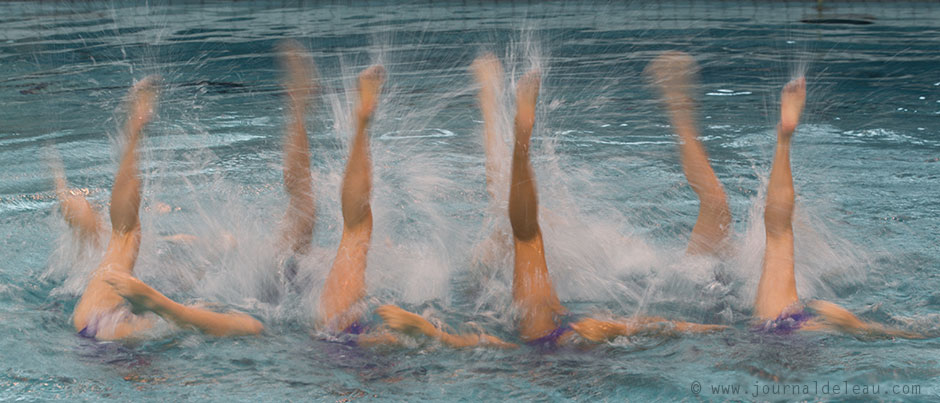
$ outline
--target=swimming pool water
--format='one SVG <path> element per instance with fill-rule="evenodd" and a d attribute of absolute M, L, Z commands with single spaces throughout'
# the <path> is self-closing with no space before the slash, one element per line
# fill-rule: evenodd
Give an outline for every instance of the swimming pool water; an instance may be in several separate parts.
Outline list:
<path fill-rule="evenodd" d="M 820 13 L 813 3 L 700 2 L 683 3 L 409 4 L 374 2 L 354 6 L 263 2 L 126 4 L 70 2 L 0 3 L 0 374 L 0 399 L 51 400 L 560 400 L 819 400 L 869 398 L 862 393 L 834 392 L 833 385 L 878 387 L 878 401 L 937 399 L 940 344 L 935 340 L 862 340 L 840 335 L 759 336 L 747 331 L 763 248 L 762 197 L 773 151 L 778 92 L 793 75 L 807 74 L 808 103 L 793 145 L 797 279 L 801 297 L 833 300 L 868 319 L 936 336 L 940 317 L 940 203 L 940 8 L 931 3 L 831 3 Z M 339 187 L 349 134 L 349 101 L 356 73 L 371 63 L 384 63 L 390 75 L 372 130 L 376 221 L 368 272 L 370 307 L 392 302 L 458 327 L 465 321 L 512 341 L 508 256 L 501 254 L 482 266 L 479 246 L 492 232 L 483 175 L 482 125 L 469 64 L 483 51 L 494 51 L 504 62 L 508 84 L 533 65 L 544 71 L 534 156 L 550 270 L 562 301 L 575 314 L 623 315 L 648 314 L 734 326 L 721 334 L 664 339 L 627 338 L 589 350 L 565 349 L 547 355 L 536 351 L 450 350 L 428 342 L 402 348 L 354 349 L 311 331 L 320 284 L 331 263 L 340 232 Z M 70 319 L 72 308 L 101 252 L 81 252 L 58 214 L 45 156 L 51 146 L 62 155 L 70 183 L 105 210 L 116 165 L 121 100 L 132 82 L 154 72 L 164 78 L 159 115 L 146 132 L 142 148 L 144 241 L 135 274 L 175 299 L 244 310 L 265 322 L 266 334 L 255 338 L 215 339 L 161 328 L 153 340 L 130 345 L 98 343 L 76 337 Z M 688 51 L 700 64 L 699 124 L 715 170 L 728 192 L 735 224 L 735 257 L 721 262 L 682 256 L 698 207 L 679 165 L 675 137 L 641 71 L 663 49 Z M 293 37 L 312 50 L 323 86 L 318 106 L 308 117 L 318 212 L 314 254 L 301 262 L 302 289 L 294 290 L 277 283 L 278 258 L 271 247 L 285 205 L 280 168 L 284 114 L 274 45 Z M 211 241 L 183 247 L 159 238 L 174 233 L 195 234 Z M 222 232 L 234 233 L 238 247 L 229 250 L 217 239 Z M 776 390 L 783 384 L 810 386 L 811 393 Z M 741 384 L 743 392 L 729 395 L 711 387 Z"/>

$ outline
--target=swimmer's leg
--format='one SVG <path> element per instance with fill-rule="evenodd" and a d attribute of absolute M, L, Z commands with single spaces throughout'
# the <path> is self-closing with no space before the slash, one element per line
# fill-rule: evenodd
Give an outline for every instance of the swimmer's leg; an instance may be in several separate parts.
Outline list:
<path fill-rule="evenodd" d="M 790 148 L 792 136 L 797 126 L 805 101 L 805 79 L 801 77 L 788 83 L 781 92 L 781 118 L 777 130 L 777 144 L 769 181 L 765 211 L 766 247 L 761 277 L 759 281 L 755 306 L 755 316 L 762 320 L 771 320 L 776 318 L 790 305 L 798 301 L 794 270 L 794 243 L 792 227 L 792 216 L 794 205 L 794 193 L 790 163 Z"/>
<path fill-rule="evenodd" d="M 639 318 L 627 318 L 619 320 L 600 320 L 592 318 L 586 318 L 570 325 L 572 329 L 580 336 L 586 340 L 593 342 L 600 342 L 609 341 L 619 337 L 627 337 L 639 334 L 662 336 L 669 336 L 680 333 L 707 333 L 720 331 L 729 328 L 726 326 L 702 324 L 680 321 L 667 320 L 660 317 L 641 317 Z"/>
<path fill-rule="evenodd" d="M 151 120 L 157 91 L 155 77 L 148 77 L 136 85 L 131 94 L 129 117 L 125 131 L 128 143 L 115 179 L 111 203 L 112 236 L 105 262 L 95 273 L 95 277 L 88 288 L 96 287 L 103 281 L 119 296 L 130 302 L 135 314 L 151 311 L 183 327 L 192 327 L 211 335 L 221 336 L 259 333 L 262 329 L 261 323 L 246 315 L 238 313 L 221 314 L 198 308 L 181 305 L 171 300 L 134 277 L 132 273 L 139 246 L 141 228 L 138 216 L 141 195 L 137 164 L 137 146 L 141 130 Z M 149 322 L 134 316 L 118 324 L 112 334 L 113 338 L 124 338 L 150 327 Z M 105 339 L 109 335 L 100 335 Z"/>
<path fill-rule="evenodd" d="M 48 155 L 48 163 L 54 175 L 55 191 L 56 196 L 59 201 L 62 214 L 68 225 L 79 239 L 90 241 L 97 247 L 100 243 L 100 230 L 103 226 L 101 217 L 97 210 L 90 204 L 82 193 L 68 188 L 62 161 L 57 152 L 50 147 Z"/>
<path fill-rule="evenodd" d="M 512 159 L 511 182 L 509 200 L 509 216 L 514 238 L 515 255 L 513 285 L 513 300 L 521 315 L 518 325 L 520 335 L 523 340 L 528 341 L 537 339 L 553 332 L 558 326 L 557 316 L 566 312 L 557 297 L 547 268 L 542 237 L 538 222 L 538 206 L 535 180 L 529 160 L 530 140 L 534 124 L 540 77 L 538 71 L 530 71 L 519 81 L 516 98 L 517 110 L 514 124 L 515 142 Z"/>
<path fill-rule="evenodd" d="M 724 190 L 709 162 L 705 148 L 699 140 L 694 116 L 695 106 L 691 93 L 695 85 L 696 64 L 690 55 L 680 52 L 666 52 L 651 62 L 647 70 L 661 94 L 670 116 L 672 124 L 679 137 L 680 155 L 684 172 L 688 182 L 699 197 L 700 205 L 697 222 L 693 228 L 687 250 L 689 254 L 716 253 L 724 248 L 731 229 L 731 215 Z"/>
<path fill-rule="evenodd" d="M 370 203 L 371 191 L 371 165 L 367 127 L 373 115 L 385 76 L 385 70 L 381 65 L 374 65 L 359 75 L 359 100 L 356 110 L 356 131 L 352 140 L 350 153 L 343 182 L 341 199 L 344 222 L 342 238 L 332 267 L 327 277 L 320 300 L 319 313 L 320 322 L 328 331 L 337 332 L 344 330 L 358 319 L 359 313 L 351 311 L 355 304 L 365 296 L 365 274 L 367 254 L 371 238 L 372 224 L 372 216 Z"/>
<path fill-rule="evenodd" d="M 128 101 L 128 115 L 124 131 L 126 138 L 125 149 L 115 179 L 112 191 L 110 212 L 112 232 L 104 258 L 86 287 L 73 313 L 73 324 L 78 332 L 86 328 L 96 315 L 114 311 L 121 302 L 120 297 L 109 291 L 110 287 L 102 281 L 99 274 L 115 271 L 131 275 L 133 271 L 140 245 L 140 224 L 138 215 L 141 198 L 137 164 L 137 147 L 142 129 L 152 119 L 157 93 L 157 77 L 149 76 L 134 85 L 129 94 Z M 140 322 L 126 323 L 119 325 L 123 330 L 113 332 L 124 336 L 124 331 L 138 330 Z"/>
<path fill-rule="evenodd" d="M 137 147 L 142 129 L 152 119 L 157 93 L 156 83 L 159 78 L 154 76 L 149 76 L 136 84 L 132 90 L 130 97 L 128 119 L 125 125 L 126 144 L 125 151 L 118 169 L 112 191 L 110 214 L 112 225 L 112 230 L 124 233 L 139 229 L 140 225 L 138 215 L 141 197 L 138 170 Z"/>
<path fill-rule="evenodd" d="M 136 278 L 128 274 L 114 271 L 108 271 L 102 274 L 103 280 L 111 286 L 115 292 L 131 304 L 132 312 L 137 315 L 147 312 L 153 312 L 165 319 L 183 328 L 192 328 L 213 336 L 230 336 L 259 334 L 263 329 L 262 324 L 250 316 L 245 314 L 236 312 L 220 313 L 192 306 L 186 306 L 173 301 Z"/>
<path fill-rule="evenodd" d="M 501 187 L 505 185 L 501 179 L 506 177 L 501 165 L 509 158 L 509 150 L 500 132 L 503 126 L 504 117 L 499 108 L 499 95 L 502 91 L 503 70 L 499 60 L 491 53 L 487 53 L 474 61 L 471 67 L 477 81 L 481 86 L 478 96 L 484 123 L 484 136 L 486 183 L 491 202 L 500 202 L 498 195 L 506 196 Z"/>
<path fill-rule="evenodd" d="M 283 245 L 294 253 L 303 255 L 309 248 L 312 240 L 315 221 L 315 204 L 310 166 L 309 144 L 304 122 L 312 94 L 317 87 L 313 81 L 314 69 L 313 62 L 309 54 L 297 42 L 286 42 L 280 46 L 282 63 L 286 71 L 285 86 L 288 98 L 289 123 L 284 144 L 284 185 L 289 197 L 289 202 L 284 221 L 284 226 L 281 237 Z"/>
<path fill-rule="evenodd" d="M 125 151 L 116 174 L 111 196 L 110 215 L 112 230 L 112 237 L 108 247 L 108 256 L 120 249 L 121 263 L 116 266 L 124 268 L 128 274 L 132 273 L 133 267 L 139 249 L 140 233 L 139 209 L 141 201 L 140 180 L 138 176 L 138 152 L 137 147 L 142 129 L 152 118 L 157 95 L 157 82 L 160 77 L 148 76 L 132 88 L 128 105 L 128 117 L 124 131 L 126 138 Z"/>
<path fill-rule="evenodd" d="M 416 314 L 404 310 L 394 305 L 386 305 L 375 309 L 387 325 L 394 330 L 414 336 L 423 336 L 440 341 L 449 346 L 457 348 L 481 345 L 488 345 L 503 348 L 514 348 L 519 346 L 504 341 L 494 336 L 483 334 L 451 334 L 442 329 L 436 327 L 424 318 Z"/>
<path fill-rule="evenodd" d="M 503 85 L 503 71 L 500 61 L 490 52 L 476 59 L 470 67 L 480 87 L 478 97 L 483 119 L 483 139 L 485 154 L 486 189 L 489 196 L 489 205 L 491 209 L 501 208 L 507 203 L 509 172 L 507 164 L 510 160 L 509 148 L 503 134 L 510 130 L 508 119 L 501 106 L 500 101 Z M 510 236 L 502 225 L 495 227 L 486 240 L 474 247 L 474 263 L 481 263 L 487 266 L 494 265 L 496 259 L 508 254 L 511 243 Z"/>

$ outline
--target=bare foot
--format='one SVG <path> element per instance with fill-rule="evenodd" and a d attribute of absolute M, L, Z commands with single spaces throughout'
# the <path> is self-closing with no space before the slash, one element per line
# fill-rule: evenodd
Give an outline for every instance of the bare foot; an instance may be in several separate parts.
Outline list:
<path fill-rule="evenodd" d="M 531 70 L 524 75 L 518 82 L 516 96 L 516 123 L 517 127 L 516 134 L 522 137 L 515 140 L 527 145 L 528 143 L 535 120 L 536 106 L 540 88 L 540 72 L 537 70 Z"/>
<path fill-rule="evenodd" d="M 131 128 L 130 133 L 136 133 L 152 119 L 159 90 L 159 84 L 161 77 L 157 75 L 150 75 L 135 84 L 129 92 L 128 103 L 128 126 Z"/>
<path fill-rule="evenodd" d="M 312 93 L 316 90 L 315 77 L 316 72 L 314 63 L 312 57 L 299 42 L 292 40 L 288 40 L 278 44 L 278 49 L 281 53 L 280 59 L 282 66 L 286 73 L 284 84 L 288 95 L 293 103 L 298 104 L 302 108 L 305 106 Z"/>
<path fill-rule="evenodd" d="M 128 274 L 112 270 L 105 270 L 101 275 L 103 280 L 110 285 L 115 292 L 126 300 L 131 304 L 132 312 L 138 314 L 157 310 L 158 306 L 153 299 L 156 293 L 152 288 L 138 279 Z"/>
<path fill-rule="evenodd" d="M 387 73 L 382 65 L 373 65 L 361 73 L 358 78 L 359 98 L 359 104 L 357 112 L 360 121 L 365 121 L 371 118 L 376 107 L 378 98 Z"/>
<path fill-rule="evenodd" d="M 693 99 L 691 95 L 692 88 L 695 83 L 695 76 L 698 70 L 694 59 L 686 53 L 675 51 L 666 51 L 652 61 L 645 70 L 652 82 L 659 90 L 663 99 L 670 111 L 693 108 Z"/>
<path fill-rule="evenodd" d="M 804 77 L 799 77 L 786 84 L 781 93 L 781 108 L 780 129 L 781 133 L 787 136 L 787 139 L 792 135 L 798 125 L 801 114 L 804 107 L 806 95 L 806 83 Z"/>
<path fill-rule="evenodd" d="M 494 54 L 490 53 L 486 53 L 478 58 L 472 63 L 471 68 L 478 83 L 482 84 L 484 90 L 495 89 L 502 80 L 503 72 L 501 64 Z"/>

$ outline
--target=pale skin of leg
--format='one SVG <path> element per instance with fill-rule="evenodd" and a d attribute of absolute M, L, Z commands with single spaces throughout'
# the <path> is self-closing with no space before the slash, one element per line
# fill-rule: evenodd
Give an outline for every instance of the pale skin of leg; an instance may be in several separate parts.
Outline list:
<path fill-rule="evenodd" d="M 381 66 L 375 65 L 361 73 L 358 80 L 359 98 L 355 111 L 356 126 L 342 187 L 341 201 L 344 222 L 342 238 L 332 267 L 327 277 L 320 299 L 319 310 L 320 326 L 333 333 L 342 331 L 358 320 L 360 314 L 352 309 L 365 295 L 365 273 L 372 228 L 372 215 L 370 203 L 371 193 L 371 164 L 367 128 L 374 112 L 385 77 L 385 69 Z"/>
<path fill-rule="evenodd" d="M 510 222 L 513 230 L 515 253 L 513 287 L 513 300 L 522 315 L 518 325 L 520 337 L 527 342 L 546 336 L 558 327 L 558 317 L 565 314 L 566 310 L 558 299 L 548 273 L 541 233 L 538 223 L 538 211 L 535 181 L 529 161 L 529 145 L 535 118 L 535 111 L 539 88 L 539 72 L 533 71 L 528 73 L 520 80 L 516 98 L 517 110 L 515 121 L 515 145 L 513 155 L 509 207 Z M 658 317 L 641 317 L 609 321 L 587 318 L 571 324 L 573 332 L 565 332 L 558 338 L 561 343 L 569 342 L 574 333 L 578 333 L 583 339 L 594 342 L 606 341 L 621 336 L 628 336 L 642 332 L 661 334 L 677 332 L 707 332 L 720 330 L 727 327 L 666 320 Z"/>
<path fill-rule="evenodd" d="M 50 157 L 49 166 L 53 172 L 56 196 L 59 201 L 63 217 L 75 235 L 81 240 L 90 241 L 95 249 L 101 245 L 101 232 L 105 227 L 100 214 L 88 201 L 82 192 L 68 188 L 66 176 L 59 155 L 53 151 Z M 159 237 L 164 241 L 188 244 L 194 243 L 200 239 L 194 235 L 182 233 Z"/>
<path fill-rule="evenodd" d="M 509 158 L 508 150 L 499 132 L 500 128 L 500 122 L 503 118 L 499 106 L 498 96 L 502 91 L 503 69 L 498 59 L 492 53 L 488 53 L 475 60 L 471 67 L 476 80 L 481 87 L 478 97 L 484 123 L 484 145 L 486 161 L 485 165 L 487 190 L 491 200 L 498 200 L 502 184 L 497 179 L 502 175 L 500 165 Z"/>
<path fill-rule="evenodd" d="M 80 239 L 91 242 L 97 247 L 101 243 L 100 232 L 104 226 L 101 217 L 96 209 L 90 204 L 82 193 L 68 188 L 66 177 L 60 156 L 53 149 L 49 156 L 49 165 L 54 174 L 55 191 L 63 217 L 76 236 Z"/>
<path fill-rule="evenodd" d="M 97 329 L 95 337 L 102 340 L 129 339 L 137 337 L 153 325 L 151 319 L 137 315 L 149 310 L 168 320 L 186 328 L 193 328 L 211 335 L 223 336 L 261 333 L 263 328 L 260 322 L 242 313 L 219 313 L 179 304 L 169 299 L 132 276 L 139 248 L 141 231 L 138 215 L 141 199 L 137 163 L 137 147 L 142 129 L 151 120 L 157 96 L 157 78 L 151 76 L 136 84 L 129 95 L 129 114 L 124 133 L 127 137 L 127 143 L 113 186 L 110 211 L 112 227 L 112 233 L 104 259 L 95 271 L 74 311 L 73 321 L 76 331 L 84 329 L 99 315 L 113 314 L 120 309 L 125 300 L 131 304 L 134 315 L 123 316 L 121 320 L 112 327 Z"/>
<path fill-rule="evenodd" d="M 768 186 L 765 214 L 766 247 L 761 277 L 758 285 L 757 298 L 755 302 L 755 317 L 764 320 L 776 319 L 788 306 L 798 302 L 794 270 L 794 244 L 792 226 L 792 216 L 794 204 L 794 194 L 790 161 L 790 143 L 805 102 L 805 80 L 801 78 L 788 83 L 781 95 L 781 120 L 777 128 L 777 143 Z"/>
<path fill-rule="evenodd" d="M 540 72 L 531 70 L 521 78 L 517 87 L 516 100 L 517 109 L 514 121 L 514 130 L 515 142 L 512 157 L 511 180 L 509 199 L 509 218 L 513 233 L 514 249 L 514 268 L 512 294 L 515 306 L 519 309 L 520 317 L 517 325 L 520 336 L 524 341 L 532 341 L 544 336 L 555 330 L 559 324 L 558 318 L 567 312 L 558 299 L 547 268 L 541 231 L 538 222 L 538 206 L 535 180 L 529 160 L 530 141 L 535 120 L 536 106 L 540 84 Z"/>
<path fill-rule="evenodd" d="M 698 217 L 692 231 L 687 250 L 688 254 L 715 254 L 721 252 L 727 245 L 727 241 L 731 227 L 731 215 L 725 192 L 709 162 L 705 148 L 700 141 L 695 118 L 695 103 L 691 93 L 695 86 L 695 78 L 697 67 L 692 57 L 683 52 L 672 51 L 664 53 L 652 61 L 646 70 L 659 91 L 670 117 L 672 125 L 679 138 L 680 156 L 684 173 L 690 185 L 696 193 L 700 202 Z"/>
<path fill-rule="evenodd" d="M 502 76 L 502 67 L 494 55 L 487 54 L 475 60 L 471 67 L 477 81 L 481 86 L 479 97 L 484 123 L 484 144 L 486 156 L 486 179 L 487 189 L 491 201 L 497 201 L 500 183 L 496 179 L 501 175 L 499 162 L 507 160 L 508 153 L 498 131 L 498 120 L 502 118 L 499 110 L 497 96 L 501 92 Z M 505 342 L 498 338 L 485 334 L 453 334 L 436 327 L 427 319 L 393 305 L 385 305 L 375 310 L 391 329 L 413 336 L 421 336 L 436 340 L 451 347 L 457 348 L 486 345 L 504 348 L 514 348 L 518 345 Z M 495 238 L 498 234 L 494 233 L 488 246 L 498 248 L 501 243 Z M 488 254 L 493 249 L 487 249 Z"/>
<path fill-rule="evenodd" d="M 334 263 L 327 277 L 320 300 L 320 326 L 332 333 L 342 332 L 359 319 L 359 313 L 355 311 L 355 306 L 365 295 L 365 273 L 372 228 L 372 216 L 370 203 L 371 191 L 371 164 L 367 129 L 374 112 L 385 77 L 385 69 L 381 66 L 373 66 L 359 75 L 359 100 L 356 110 L 356 128 L 343 182 L 341 199 L 344 222 L 343 234 Z M 385 306 L 378 309 L 379 313 L 392 329 L 414 334 L 419 333 L 418 329 L 425 330 L 448 345 L 457 346 L 468 346 L 472 338 L 475 343 L 488 342 L 495 344 L 498 339 L 482 336 L 457 336 L 425 328 L 421 322 L 431 325 L 422 318 L 393 306 Z M 387 332 L 380 331 L 358 336 L 357 342 L 364 345 L 394 344 L 399 342 L 398 338 Z"/>
<path fill-rule="evenodd" d="M 282 64 L 286 71 L 284 85 L 287 93 L 289 122 L 285 137 L 284 148 L 284 185 L 289 197 L 289 202 L 284 221 L 285 225 L 282 231 L 281 239 L 284 246 L 295 254 L 302 254 L 308 251 L 312 240 L 315 221 L 315 204 L 310 163 L 309 145 L 304 120 L 309 108 L 310 100 L 316 90 L 316 85 L 313 79 L 315 72 L 312 59 L 299 43 L 291 41 L 280 45 Z"/>
<path fill-rule="evenodd" d="M 485 154 L 486 187 L 489 198 L 490 206 L 501 206 L 508 199 L 508 172 L 505 165 L 509 160 L 509 146 L 503 139 L 503 130 L 509 130 L 509 123 L 500 106 L 499 97 L 502 92 L 503 70 L 500 61 L 490 52 L 476 59 L 471 66 L 471 70 L 480 88 L 478 99 L 483 119 L 483 139 Z M 474 255 L 476 262 L 486 265 L 494 265 L 499 259 L 507 254 L 511 245 L 511 236 L 501 226 L 494 229 L 488 238 L 477 246 Z"/>
<path fill-rule="evenodd" d="M 787 83 L 781 94 L 781 119 L 777 129 L 777 145 L 768 188 L 765 212 L 766 248 L 761 277 L 759 282 L 754 316 L 761 321 L 773 320 L 783 314 L 787 308 L 798 302 L 794 268 L 794 240 L 792 226 L 792 217 L 794 205 L 794 192 L 790 162 L 790 145 L 804 107 L 806 86 L 805 79 L 801 77 Z M 882 325 L 863 321 L 847 310 L 831 302 L 816 300 L 808 303 L 809 308 L 818 316 L 799 328 L 808 331 L 833 330 L 863 336 L 917 338 L 924 337 L 916 333 L 887 328 Z"/>

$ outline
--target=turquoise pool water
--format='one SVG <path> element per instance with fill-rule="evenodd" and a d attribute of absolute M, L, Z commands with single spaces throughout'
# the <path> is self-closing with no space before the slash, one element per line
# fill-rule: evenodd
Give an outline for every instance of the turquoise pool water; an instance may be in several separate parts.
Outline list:
<path fill-rule="evenodd" d="M 940 185 L 940 7 L 930 3 L 834 3 L 820 13 L 812 3 L 697 2 L 618 5 L 604 3 L 397 5 L 378 2 L 352 6 L 259 2 L 126 5 L 74 2 L 0 3 L 0 396 L 2 400 L 576 400 L 937 400 L 940 307 Z M 453 350 L 417 341 L 404 348 L 356 349 L 337 344 L 311 330 L 319 288 L 331 262 L 340 234 L 339 186 L 349 133 L 349 97 L 356 73 L 373 62 L 385 63 L 390 77 L 373 128 L 375 230 L 367 274 L 371 306 L 392 302 L 462 329 L 480 328 L 517 342 L 511 320 L 508 255 L 485 256 L 482 245 L 501 219 L 489 220 L 479 111 L 469 64 L 485 50 L 501 56 L 509 81 L 534 65 L 544 72 L 534 152 L 549 266 L 562 301 L 575 314 L 620 315 L 650 314 L 732 326 L 734 330 L 714 335 L 665 339 L 627 338 L 589 350 Z M 132 82 L 154 72 L 165 78 L 159 116 L 146 132 L 142 156 L 144 241 L 135 274 L 175 299 L 241 309 L 261 319 L 268 330 L 261 338 L 214 339 L 162 327 L 153 340 L 132 345 L 97 343 L 75 336 L 70 312 L 101 252 L 82 248 L 70 235 L 57 210 L 45 154 L 51 146 L 62 155 L 70 183 L 105 210 L 114 176 L 121 100 Z M 808 78 L 808 105 L 793 145 L 797 277 L 800 297 L 833 300 L 866 318 L 932 336 L 924 340 L 862 340 L 840 335 L 758 336 L 746 330 L 763 251 L 762 195 L 772 156 L 778 93 L 785 81 L 802 72 Z M 698 206 L 677 162 L 676 139 L 641 72 L 652 57 L 667 48 L 690 52 L 701 65 L 700 122 L 704 143 L 732 204 L 737 254 L 727 261 L 688 258 L 683 253 Z M 296 38 L 313 52 L 324 88 L 315 112 L 308 115 L 318 212 L 314 253 L 300 265 L 303 288 L 292 290 L 277 283 L 278 258 L 271 247 L 285 205 L 280 166 L 284 117 L 274 45 L 283 38 Z M 212 240 L 224 232 L 235 234 L 236 249 L 214 242 L 183 246 L 160 240 L 160 236 L 186 232 Z"/>

